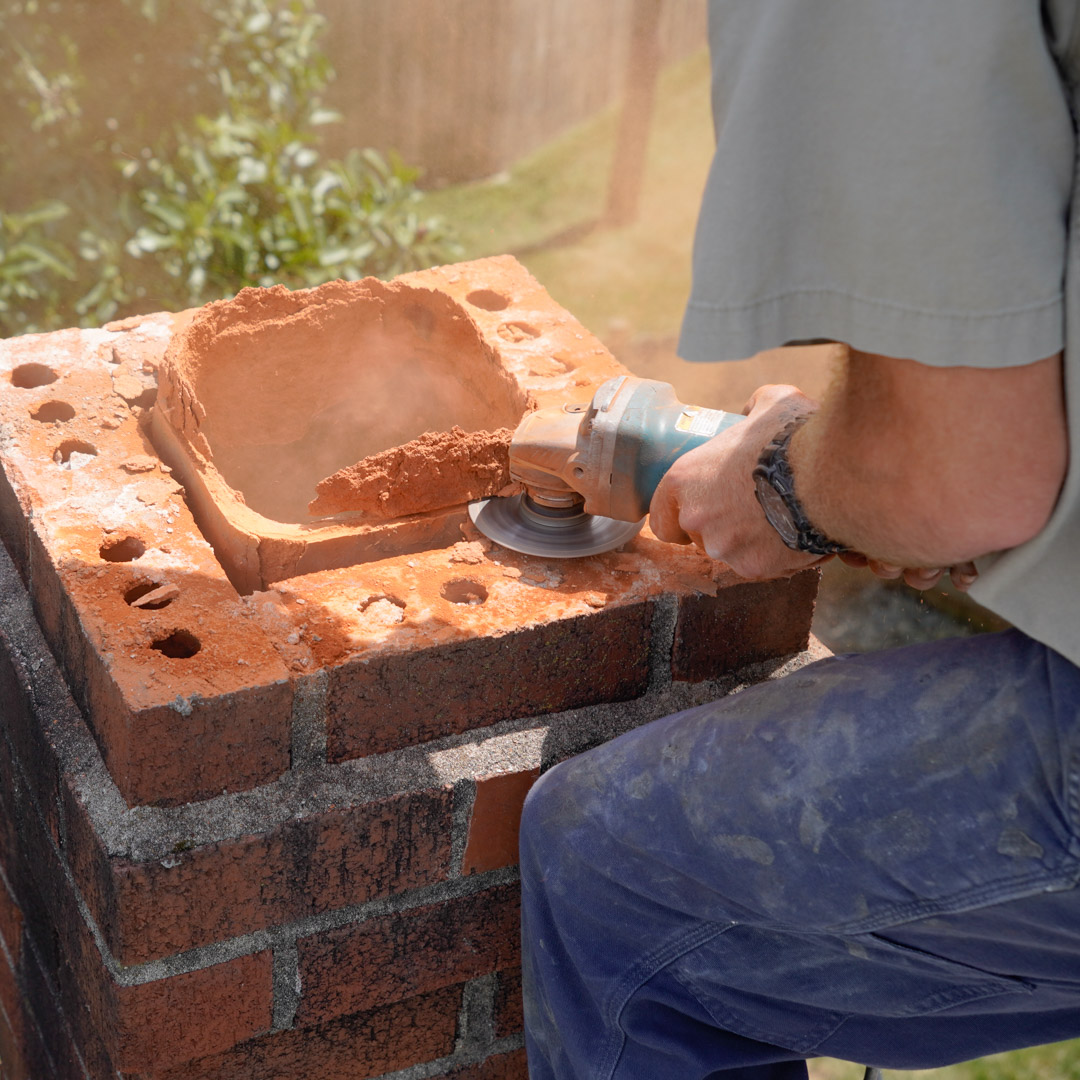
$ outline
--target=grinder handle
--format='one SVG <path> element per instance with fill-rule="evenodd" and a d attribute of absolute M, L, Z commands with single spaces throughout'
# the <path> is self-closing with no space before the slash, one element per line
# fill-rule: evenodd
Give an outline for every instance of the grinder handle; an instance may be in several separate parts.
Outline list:
<path fill-rule="evenodd" d="M 653 495 L 662 478 L 678 458 L 746 418 L 741 414 L 683 404 L 675 397 L 674 388 L 665 383 L 642 380 L 634 389 L 618 420 L 611 462 L 610 505 L 603 513 L 621 520 L 637 520 L 647 513 Z"/>

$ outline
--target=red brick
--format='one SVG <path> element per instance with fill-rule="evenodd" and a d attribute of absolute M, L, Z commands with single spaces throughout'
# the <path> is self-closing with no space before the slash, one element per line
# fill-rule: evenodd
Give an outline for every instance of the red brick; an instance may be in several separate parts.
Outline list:
<path fill-rule="evenodd" d="M 750 664 L 793 654 L 807 648 L 820 571 L 813 567 L 789 578 L 760 583 L 743 583 L 720 588 L 716 596 L 700 595 L 680 597 L 672 655 L 672 676 L 676 681 L 698 682 L 718 677 Z"/>
<path fill-rule="evenodd" d="M 466 848 L 463 860 L 463 874 L 471 874 L 516 864 L 519 858 L 518 835 L 523 805 L 526 795 L 539 775 L 539 767 L 521 772 L 497 774 L 477 779 L 475 799 L 472 810 Z"/>
<path fill-rule="evenodd" d="M 319 1026 L 271 1033 L 238 1046 L 228 1052 L 173 1068 L 162 1069 L 144 1077 L 129 1077 L 125 1080 L 316 1080 L 363 1080 L 449 1055 L 453 1048 L 462 988 L 450 987 L 376 1008 Z"/>
<path fill-rule="evenodd" d="M 458 1066 L 445 1073 L 433 1074 L 430 1080 L 528 1080 L 528 1073 L 525 1050 L 521 1049 L 507 1053 L 495 1055 L 477 1064 Z"/>
<path fill-rule="evenodd" d="M 520 970 L 506 970 L 498 972 L 494 1003 L 494 1013 L 495 1033 L 497 1038 L 503 1038 L 521 1032 L 524 1026 L 522 992 L 522 978 Z"/>
<path fill-rule="evenodd" d="M 243 791 L 278 777 L 289 768 L 293 689 L 288 674 L 263 632 L 247 620 L 226 615 L 238 602 L 230 584 L 200 575 L 170 572 L 168 580 L 180 589 L 180 599 L 161 611 L 141 612 L 124 601 L 125 586 L 146 578 L 134 564 L 107 564 L 111 575 L 99 581 L 93 563 L 59 572 L 38 536 L 30 537 L 34 605 L 44 637 L 63 665 L 69 686 L 85 713 L 112 778 L 129 805 L 177 805 L 218 795 L 224 790 Z M 151 642 L 179 630 L 195 630 L 202 647 L 192 658 L 173 658 L 151 650 Z M 99 543 L 100 536 L 83 541 L 84 546 Z"/>
<path fill-rule="evenodd" d="M 226 1050 L 270 1028 L 272 1019 L 272 957 L 269 950 L 210 967 L 137 986 L 114 988 L 111 1020 L 115 1025 L 113 1059 L 120 1070 L 152 1070 Z"/>
<path fill-rule="evenodd" d="M 409 793 L 286 821 L 269 832 L 196 847 L 165 860 L 138 862 L 105 856 L 79 799 L 68 790 L 66 799 L 74 870 L 82 892 L 113 953 L 122 964 L 133 964 L 351 904 L 356 904 L 446 879 L 449 867 L 453 791 L 448 787 Z"/>
<path fill-rule="evenodd" d="M 94 1078 L 114 1076 L 115 1070 L 95 1032 L 89 1031 L 77 1053 L 70 1028 L 62 1011 L 57 1008 L 58 995 L 54 985 L 39 963 L 36 951 L 28 947 L 19 947 L 16 968 L 9 966 L 10 952 L 5 951 L 0 959 L 0 1060 L 7 1071 L 3 1075 L 11 1080 L 84 1080 L 88 1072 Z M 25 930 L 18 945 L 26 946 Z"/>
<path fill-rule="evenodd" d="M 13 965 L 18 968 L 21 956 L 23 923 L 23 913 L 4 881 L 0 880 L 0 935 Z"/>
<path fill-rule="evenodd" d="M 59 842 L 60 831 L 58 806 L 61 766 L 55 742 L 71 734 L 69 724 L 82 724 L 81 717 L 42 640 L 21 642 L 18 627 L 4 623 L 32 622 L 28 607 L 21 607 L 9 596 L 4 610 L 0 610 L 0 718 L 5 736 L 11 744 L 39 808 L 45 817 L 54 841 Z M 0 566 L 0 597 L 15 576 Z"/>
<path fill-rule="evenodd" d="M 297 942 L 302 996 L 296 1023 L 311 1024 L 455 983 L 459 983 L 520 962 L 520 887 L 515 883 L 435 905 L 399 912 L 317 934 Z"/>
<path fill-rule="evenodd" d="M 0 1076 L 5 1080 L 32 1080 L 25 1061 L 23 1047 L 23 1039 L 16 1029 L 19 1025 L 19 1019 L 10 1019 L 5 1010 L 0 1013 Z"/>
<path fill-rule="evenodd" d="M 328 754 L 332 762 L 377 753 L 523 716 L 540 715 L 603 702 L 627 700 L 643 694 L 647 686 L 651 604 L 639 603 L 556 621 L 537 627 L 408 652 L 388 653 L 343 664 L 330 670 Z"/>
<path fill-rule="evenodd" d="M 62 1042 L 63 1018 L 54 1014 L 56 996 L 80 1046 L 95 1046 L 97 1040 L 115 1067 L 136 1070 L 217 1053 L 270 1027 L 272 1015 L 272 957 L 268 951 L 139 985 L 123 986 L 115 982 L 79 909 L 75 893 L 51 839 L 32 802 L 28 787 L 18 780 L 6 740 L 0 739 L 0 815 L 17 823 L 19 857 L 11 870 L 12 889 L 25 917 L 24 935 L 30 934 L 41 954 L 41 967 L 23 965 L 21 988 L 34 1004 L 40 1023 L 56 1027 L 47 1040 L 50 1046 Z"/>
<path fill-rule="evenodd" d="M 0 541 L 10 553 L 21 576 L 26 579 L 29 571 L 28 522 L 31 516 L 30 503 L 28 497 L 16 493 L 16 487 L 22 492 L 26 481 L 20 476 L 13 462 L 8 461 L 0 464 Z M 12 485 L 10 473 L 17 477 L 16 486 Z"/>

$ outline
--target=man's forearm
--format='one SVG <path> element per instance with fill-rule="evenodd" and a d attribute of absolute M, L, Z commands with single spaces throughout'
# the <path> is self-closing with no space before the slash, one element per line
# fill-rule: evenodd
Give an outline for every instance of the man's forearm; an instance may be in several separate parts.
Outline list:
<path fill-rule="evenodd" d="M 875 559 L 901 566 L 948 566 L 1021 543 L 1038 533 L 1051 513 L 1063 479 L 1068 455 L 1060 356 L 1006 369 L 942 368 L 852 351 L 842 364 L 820 410 L 793 436 L 790 452 L 797 493 L 812 521 L 822 532 Z"/>

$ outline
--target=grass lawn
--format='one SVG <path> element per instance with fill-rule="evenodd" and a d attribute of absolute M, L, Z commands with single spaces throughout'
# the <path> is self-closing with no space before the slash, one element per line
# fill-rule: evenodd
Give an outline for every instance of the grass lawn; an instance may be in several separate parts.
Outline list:
<path fill-rule="evenodd" d="M 427 207 L 453 222 L 463 246 L 463 259 L 513 251 L 554 297 L 592 331 L 606 338 L 615 322 L 622 332 L 675 335 L 690 284 L 690 254 L 694 223 L 713 146 L 708 89 L 709 74 L 706 54 L 701 53 L 663 72 L 651 133 L 648 162 L 639 221 L 625 228 L 595 230 L 571 242 L 546 246 L 555 237 L 598 218 L 605 207 L 617 116 L 612 109 L 574 129 L 494 179 L 429 193 Z"/>
<path fill-rule="evenodd" d="M 513 251 L 556 300 L 619 353 L 616 343 L 644 335 L 668 339 L 677 333 L 690 282 L 690 257 L 693 227 L 713 146 L 707 57 L 703 53 L 668 69 L 662 76 L 652 131 L 640 217 L 635 224 L 620 229 L 580 229 L 598 218 L 604 210 L 617 115 L 612 110 L 572 130 L 493 180 L 444 189 L 428 194 L 428 208 L 454 223 L 462 244 L 462 259 Z M 988 1058 L 937 1070 L 910 1073 L 886 1072 L 887 1077 L 909 1077 L 921 1080 L 1080 1080 L 1080 1040 Z M 663 369 L 639 372 L 683 385 L 701 386 L 702 367 L 667 358 Z M 812 1080 L 862 1080 L 862 1067 L 821 1058 L 810 1063 Z M 683 394 L 683 399 L 710 404 L 702 395 Z M 767 381 L 782 381 L 772 373 Z"/>

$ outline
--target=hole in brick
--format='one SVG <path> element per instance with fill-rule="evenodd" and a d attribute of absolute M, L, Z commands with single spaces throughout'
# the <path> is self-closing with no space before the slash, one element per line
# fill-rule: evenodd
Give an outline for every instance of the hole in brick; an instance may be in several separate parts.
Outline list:
<path fill-rule="evenodd" d="M 176 630 L 167 636 L 153 641 L 150 646 L 167 657 L 175 659 L 187 659 L 197 654 L 201 648 L 201 642 L 190 632 L 183 630 Z"/>
<path fill-rule="evenodd" d="M 359 604 L 359 611 L 363 613 L 373 605 L 381 603 L 386 603 L 390 605 L 395 606 L 403 611 L 406 606 L 405 602 L 396 597 L 383 594 L 375 594 L 368 597 Z"/>
<path fill-rule="evenodd" d="M 523 322 L 514 321 L 502 324 L 498 330 L 499 335 L 505 340 L 515 343 L 530 339 L 534 339 L 540 336 L 540 330 L 530 324 Z"/>
<path fill-rule="evenodd" d="M 375 594 L 365 599 L 359 606 L 359 611 L 364 617 L 364 622 L 367 628 L 372 629 L 379 627 L 389 628 L 404 622 L 406 603 L 396 597 L 382 594 Z"/>
<path fill-rule="evenodd" d="M 537 357 L 530 362 L 529 369 L 531 374 L 545 376 L 558 375 L 571 371 L 573 365 L 557 357 Z"/>
<path fill-rule="evenodd" d="M 444 584 L 441 590 L 441 594 L 443 598 L 453 603 L 475 605 L 483 603 L 488 597 L 488 591 L 484 585 L 479 582 L 467 579 L 455 579 Z"/>
<path fill-rule="evenodd" d="M 126 590 L 124 597 L 126 603 L 141 610 L 159 610 L 169 605 L 180 592 L 175 586 L 164 585 L 154 582 L 142 582 Z"/>
<path fill-rule="evenodd" d="M 44 403 L 31 412 L 32 419 L 44 423 L 60 421 L 65 422 L 73 419 L 76 414 L 74 407 L 66 402 L 57 400 Z"/>
<path fill-rule="evenodd" d="M 71 463 L 72 455 L 97 456 L 97 450 L 94 445 L 84 440 L 70 439 L 61 443 L 53 453 L 53 460 L 59 464 Z"/>
<path fill-rule="evenodd" d="M 466 296 L 466 300 L 475 307 L 490 311 L 498 311 L 503 310 L 509 306 L 509 299 L 502 294 L 490 289 L 479 289 L 471 292 Z"/>
<path fill-rule="evenodd" d="M 38 363 L 28 363 L 16 367 L 11 374 L 11 382 L 15 387 L 30 389 L 50 384 L 58 379 L 57 372 L 45 365 Z"/>
<path fill-rule="evenodd" d="M 199 316 L 174 344 L 162 372 L 162 419 L 185 418 L 183 436 L 208 450 L 220 475 L 250 509 L 277 522 L 309 522 L 308 506 L 320 481 L 374 453 L 407 443 L 427 432 L 446 432 L 456 425 L 468 432 L 515 428 L 528 402 L 502 368 L 473 322 L 463 317 L 463 302 L 425 288 L 389 288 L 378 283 L 336 283 L 310 291 L 303 300 L 265 290 L 257 296 L 239 297 Z M 191 409 L 178 405 L 180 378 L 198 398 Z"/>
<path fill-rule="evenodd" d="M 116 563 L 133 561 L 143 555 L 146 550 L 145 544 L 137 537 L 130 536 L 107 541 L 100 546 L 99 555 L 103 560 Z"/>

